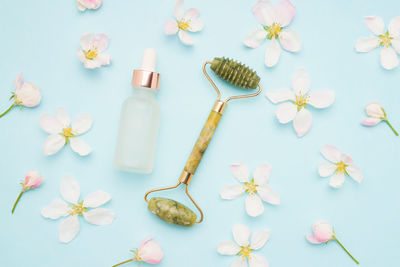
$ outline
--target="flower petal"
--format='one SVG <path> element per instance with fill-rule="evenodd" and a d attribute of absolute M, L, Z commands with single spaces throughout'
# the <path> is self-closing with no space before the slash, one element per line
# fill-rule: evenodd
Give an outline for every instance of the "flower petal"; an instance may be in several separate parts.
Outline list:
<path fill-rule="evenodd" d="M 193 45 L 194 43 L 193 39 L 192 39 L 186 31 L 180 30 L 178 33 L 179 38 L 183 44 L 188 45 Z"/>
<path fill-rule="evenodd" d="M 369 16 L 365 17 L 365 22 L 370 31 L 374 33 L 375 35 L 379 35 L 384 34 L 384 31 L 385 27 L 383 19 L 379 16 L 373 15 L 374 16 Z"/>
<path fill-rule="evenodd" d="M 62 136 L 58 134 L 51 134 L 45 139 L 44 146 L 44 154 L 48 156 L 57 153 L 65 144 L 65 138 Z"/>
<path fill-rule="evenodd" d="M 293 91 L 290 90 L 285 88 L 284 89 L 280 89 L 273 91 L 267 91 L 266 94 L 267 97 L 272 103 L 277 104 L 277 103 L 289 100 L 295 101 L 295 96 L 293 92 Z"/>
<path fill-rule="evenodd" d="M 282 46 L 285 50 L 292 52 L 298 52 L 301 48 L 301 39 L 298 34 L 294 31 L 290 29 L 284 29 L 280 32 L 279 37 L 279 39 Z"/>
<path fill-rule="evenodd" d="M 275 114 L 277 118 L 280 123 L 285 124 L 291 121 L 296 117 L 297 111 L 297 106 L 290 102 L 284 102 L 286 103 L 279 104 L 275 112 Z"/>
<path fill-rule="evenodd" d="M 90 194 L 84 199 L 83 204 L 84 207 L 95 208 L 96 208 L 106 203 L 110 200 L 111 200 L 111 195 L 107 193 L 100 190 Z"/>
<path fill-rule="evenodd" d="M 184 12 L 183 19 L 187 20 L 191 20 L 196 19 L 199 17 L 200 13 L 198 9 L 196 8 L 192 8 L 188 9 L 185 13 Z"/>
<path fill-rule="evenodd" d="M 320 244 L 323 242 L 318 241 L 314 235 L 308 235 L 307 233 L 306 238 L 310 243 L 315 244 Z"/>
<path fill-rule="evenodd" d="M 267 0 L 260 0 L 253 6 L 252 10 L 256 18 L 259 23 L 265 26 L 271 26 L 274 22 L 278 22 L 277 19 L 277 13 L 274 6 L 273 7 L 272 3 Z"/>
<path fill-rule="evenodd" d="M 86 132 L 91 128 L 92 124 L 92 119 L 90 115 L 88 114 L 80 114 L 73 122 L 71 126 L 73 131 L 78 135 L 82 134 Z"/>
<path fill-rule="evenodd" d="M 254 29 L 246 36 L 243 42 L 244 44 L 245 45 L 251 48 L 256 48 L 260 46 L 265 39 L 267 35 L 267 32 L 263 29 Z"/>
<path fill-rule="evenodd" d="M 89 155 L 92 151 L 91 147 L 87 144 L 80 138 L 75 137 L 70 139 L 70 144 L 73 151 L 77 153 L 81 156 L 85 156 Z"/>
<path fill-rule="evenodd" d="M 76 204 L 77 204 L 79 199 L 80 193 L 80 188 L 79 184 L 76 179 L 75 179 L 70 175 L 66 175 L 61 179 L 60 186 L 60 190 L 61 194 L 65 200 L 71 203 Z"/>
<path fill-rule="evenodd" d="M 363 175 L 361 171 L 358 167 L 353 165 L 350 165 L 346 167 L 346 171 L 348 175 L 356 181 L 356 182 L 361 183 L 363 179 Z"/>
<path fill-rule="evenodd" d="M 275 5 L 275 9 L 277 13 L 277 17 L 278 21 L 282 27 L 289 25 L 294 17 L 296 9 L 294 5 L 288 0 L 281 0 Z"/>
<path fill-rule="evenodd" d="M 382 121 L 380 120 L 382 119 L 376 118 L 368 117 L 364 119 L 361 123 L 362 125 L 370 127 L 368 126 L 374 126 Z"/>
<path fill-rule="evenodd" d="M 322 242 L 324 243 L 329 241 L 332 240 L 333 236 L 334 236 L 334 232 L 333 228 L 330 224 L 325 221 L 321 220 L 320 220 L 315 223 L 314 224 L 312 228 L 313 228 L 314 236 L 317 241 Z"/>
<path fill-rule="evenodd" d="M 204 26 L 204 23 L 202 19 L 192 19 L 189 26 L 188 31 L 193 32 L 197 32 L 202 30 Z"/>
<path fill-rule="evenodd" d="M 256 217 L 260 215 L 264 212 L 264 208 L 260 197 L 258 195 L 254 194 L 249 194 L 246 198 L 245 203 L 247 214 L 253 217 Z"/>
<path fill-rule="evenodd" d="M 70 213 L 68 213 L 69 209 L 69 205 L 67 203 L 60 199 L 56 199 L 52 201 L 49 206 L 42 208 L 41 213 L 43 217 L 51 219 L 57 219 L 62 216 L 66 216 Z"/>
<path fill-rule="evenodd" d="M 249 260 L 249 267 L 268 267 L 269 265 L 268 261 L 262 256 L 254 253 L 253 254 L 252 252 L 251 257 Z"/>
<path fill-rule="evenodd" d="M 99 34 L 96 34 L 91 42 L 91 47 L 96 47 L 98 51 L 100 53 L 107 49 L 108 45 L 109 39 L 107 35 L 103 33 Z"/>
<path fill-rule="evenodd" d="M 102 66 L 109 65 L 111 62 L 111 56 L 106 54 L 99 54 L 92 60 L 86 60 L 84 63 L 84 67 L 90 69 L 98 68 Z"/>
<path fill-rule="evenodd" d="M 292 82 L 292 86 L 293 90 L 297 96 L 305 95 L 309 90 L 310 88 L 310 80 L 309 75 L 307 71 L 304 67 L 301 67 L 297 69 L 293 77 Z"/>
<path fill-rule="evenodd" d="M 142 241 L 138 252 L 138 257 L 143 261 L 147 263 L 153 264 L 157 264 L 160 263 L 164 256 L 164 254 L 158 242 L 152 240 L 151 241 L 152 237 L 149 237 Z"/>
<path fill-rule="evenodd" d="M 394 17 L 390 22 L 388 28 L 389 34 L 393 37 L 400 38 L 400 17 Z M 393 42 L 392 43 L 393 45 Z"/>
<path fill-rule="evenodd" d="M 236 243 L 240 246 L 248 246 L 249 244 L 249 239 L 251 232 L 249 228 L 243 225 L 239 224 L 235 224 L 232 230 L 234 239 Z"/>
<path fill-rule="evenodd" d="M 183 17 L 184 13 L 184 0 L 177 0 L 175 4 L 174 15 L 177 19 L 181 19 Z"/>
<path fill-rule="evenodd" d="M 59 241 L 63 243 L 67 243 L 71 241 L 78 234 L 80 227 L 78 219 L 78 215 L 72 215 L 67 218 L 62 220 L 59 225 Z"/>
<path fill-rule="evenodd" d="M 382 67 L 388 70 L 391 70 L 398 66 L 399 62 L 399 60 L 395 50 L 391 47 L 383 47 L 381 51 L 380 58 L 380 60 Z"/>
<path fill-rule="evenodd" d="M 254 250 L 257 250 L 263 247 L 270 237 L 270 230 L 268 229 L 264 229 L 266 230 L 261 230 L 256 232 L 253 236 L 250 243 L 250 248 Z"/>
<path fill-rule="evenodd" d="M 90 50 L 92 41 L 95 35 L 93 34 L 95 33 L 89 33 L 87 32 L 83 34 L 82 35 L 80 39 L 80 46 L 81 46 L 83 50 Z"/>
<path fill-rule="evenodd" d="M 247 262 L 245 257 L 236 257 L 234 261 L 232 263 L 230 267 L 248 267 Z"/>
<path fill-rule="evenodd" d="M 114 219 L 115 215 L 114 215 L 113 211 L 103 208 L 95 208 L 84 213 L 83 216 L 87 222 L 97 225 L 108 225 L 112 223 Z"/>
<path fill-rule="evenodd" d="M 15 90 L 19 90 L 22 87 L 23 83 L 23 73 L 21 72 L 16 78 L 14 81 L 14 84 Z"/>
<path fill-rule="evenodd" d="M 280 203 L 280 196 L 273 190 L 271 186 L 267 184 L 264 184 L 257 187 L 257 192 L 263 201 L 275 205 L 279 205 Z"/>
<path fill-rule="evenodd" d="M 275 65 L 276 65 L 279 60 L 281 52 L 281 48 L 278 41 L 274 38 L 273 37 L 267 45 L 265 57 L 265 64 L 267 67 L 271 67 Z"/>
<path fill-rule="evenodd" d="M 234 199 L 245 192 L 245 187 L 241 184 L 237 184 L 235 185 L 228 185 L 223 187 L 220 193 L 220 195 L 222 199 L 227 199 L 229 200 Z"/>
<path fill-rule="evenodd" d="M 70 118 L 65 108 L 61 107 L 59 107 L 58 109 L 57 107 L 56 117 L 58 120 L 63 126 L 64 129 L 70 125 Z"/>
<path fill-rule="evenodd" d="M 309 104 L 316 108 L 326 108 L 333 104 L 335 100 L 335 92 L 331 90 L 318 90 L 316 91 L 312 91 L 309 95 L 307 102 Z"/>
<path fill-rule="evenodd" d="M 312 116 L 310 112 L 307 109 L 303 108 L 302 110 L 297 113 L 295 119 L 294 117 L 293 125 L 296 132 L 299 137 L 301 137 L 305 135 L 309 130 L 311 128 L 312 122 Z"/>
<path fill-rule="evenodd" d="M 39 89 L 36 84 L 35 84 L 31 82 L 24 82 L 20 88 L 16 89 L 16 92 L 15 92 L 17 100 L 20 101 L 21 104 L 26 107 L 34 107 L 40 104 L 41 98 L 40 90 Z"/>
<path fill-rule="evenodd" d="M 233 176 L 239 181 L 243 183 L 249 181 L 250 173 L 248 168 L 246 164 L 242 163 L 233 163 L 230 165 L 230 169 Z"/>
<path fill-rule="evenodd" d="M 332 187 L 337 188 L 341 188 L 345 180 L 345 177 L 343 173 L 336 172 L 330 179 L 329 184 Z"/>
<path fill-rule="evenodd" d="M 400 53 L 400 38 L 394 38 L 391 42 L 392 46 L 399 55 Z"/>
<path fill-rule="evenodd" d="M 334 163 L 338 163 L 340 162 L 342 153 L 334 146 L 330 145 L 326 145 L 322 147 L 320 151 L 323 156 L 328 160 Z"/>
<path fill-rule="evenodd" d="M 234 242 L 230 240 L 228 241 L 224 241 L 219 244 L 217 250 L 217 252 L 221 254 L 222 255 L 236 255 L 241 249 L 239 245 L 238 245 Z"/>
<path fill-rule="evenodd" d="M 369 103 L 366 107 L 366 112 L 369 117 L 377 118 L 382 119 L 385 117 L 385 112 L 384 112 L 382 107 L 379 103 L 373 102 L 371 103 Z"/>
<path fill-rule="evenodd" d="M 343 161 L 346 165 L 350 165 L 354 162 L 353 161 L 352 157 L 346 154 L 342 154 L 341 157 L 341 161 Z"/>
<path fill-rule="evenodd" d="M 256 185 L 262 185 L 267 183 L 270 177 L 271 172 L 272 168 L 268 163 L 263 163 L 256 168 L 254 172 L 254 181 Z"/>
<path fill-rule="evenodd" d="M 318 172 L 321 177 L 327 177 L 333 175 L 337 167 L 336 166 L 336 165 L 329 162 L 324 162 L 320 164 L 318 168 Z"/>
<path fill-rule="evenodd" d="M 177 21 L 173 19 L 169 19 L 164 25 L 164 30 L 165 34 L 170 35 L 176 34 L 178 31 L 178 26 Z"/>
<path fill-rule="evenodd" d="M 368 52 L 374 49 L 375 48 L 379 47 L 380 43 L 380 39 L 376 37 L 362 37 L 357 40 L 355 44 L 355 50 L 358 52 Z"/>
<path fill-rule="evenodd" d="M 58 120 L 57 118 L 52 115 L 48 114 L 43 114 L 39 119 L 39 123 L 42 129 L 48 133 L 51 134 L 57 134 L 62 132 L 63 126 Z"/>

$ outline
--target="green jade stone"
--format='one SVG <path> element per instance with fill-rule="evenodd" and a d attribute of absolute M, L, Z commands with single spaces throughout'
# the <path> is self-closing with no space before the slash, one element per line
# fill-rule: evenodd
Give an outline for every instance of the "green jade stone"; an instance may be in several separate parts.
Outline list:
<path fill-rule="evenodd" d="M 148 208 L 150 211 L 161 219 L 169 223 L 188 227 L 193 226 L 196 221 L 197 217 L 194 212 L 184 205 L 176 201 L 170 199 L 164 198 L 151 198 L 148 204 Z"/>

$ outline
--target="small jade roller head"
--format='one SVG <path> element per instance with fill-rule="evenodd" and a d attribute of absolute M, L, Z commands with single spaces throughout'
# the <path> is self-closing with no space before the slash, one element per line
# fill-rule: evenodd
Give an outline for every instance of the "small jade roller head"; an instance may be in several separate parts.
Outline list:
<path fill-rule="evenodd" d="M 161 219 L 169 223 L 184 226 L 193 226 L 196 221 L 197 217 L 195 213 L 190 209 L 184 205 L 174 200 L 169 199 L 165 198 L 160 198 L 154 197 L 149 200 L 148 207 L 150 211 Z"/>
<path fill-rule="evenodd" d="M 260 78 L 257 73 L 245 65 L 232 59 L 221 57 L 223 58 L 215 57 L 211 63 L 211 69 L 222 79 L 232 84 L 232 85 L 246 89 L 256 89 L 260 81 Z"/>

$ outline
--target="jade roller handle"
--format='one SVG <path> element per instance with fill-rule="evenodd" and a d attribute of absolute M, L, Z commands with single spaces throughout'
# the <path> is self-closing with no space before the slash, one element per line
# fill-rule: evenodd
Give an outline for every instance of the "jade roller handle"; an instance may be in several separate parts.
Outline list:
<path fill-rule="evenodd" d="M 187 184 L 189 184 L 191 179 L 195 172 L 211 140 L 220 121 L 222 115 L 225 109 L 226 103 L 218 100 L 214 106 L 214 107 L 210 113 L 206 122 L 201 131 L 200 135 L 197 140 L 191 153 L 187 161 L 180 179 L 180 182 Z"/>

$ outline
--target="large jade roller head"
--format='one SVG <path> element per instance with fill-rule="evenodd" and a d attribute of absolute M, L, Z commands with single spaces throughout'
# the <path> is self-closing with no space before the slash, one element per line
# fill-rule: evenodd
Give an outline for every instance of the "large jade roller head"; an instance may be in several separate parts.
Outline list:
<path fill-rule="evenodd" d="M 194 200 L 189 193 L 188 187 L 199 164 L 212 138 L 227 104 L 230 100 L 253 97 L 259 95 L 262 90 L 260 83 L 260 77 L 252 70 L 239 62 L 224 57 L 222 58 L 214 58 L 213 61 L 204 63 L 203 68 L 204 74 L 214 88 L 217 94 L 217 100 L 196 142 L 177 184 L 169 187 L 154 189 L 147 192 L 144 197 L 150 211 L 161 219 L 169 223 L 184 226 L 192 226 L 196 223 L 202 222 L 204 217 L 202 210 Z M 207 65 L 211 65 L 211 68 L 217 76 L 237 87 L 245 89 L 258 89 L 255 93 L 235 96 L 232 96 L 223 101 L 221 99 L 221 95 L 220 91 L 208 74 L 206 68 Z M 185 184 L 185 192 L 200 214 L 200 218 L 198 220 L 196 213 L 184 205 L 174 200 L 164 198 L 154 197 L 148 200 L 148 194 L 155 192 L 177 188 L 180 184 Z"/>

